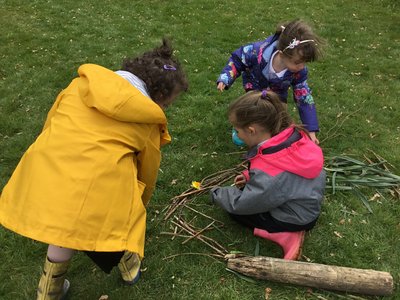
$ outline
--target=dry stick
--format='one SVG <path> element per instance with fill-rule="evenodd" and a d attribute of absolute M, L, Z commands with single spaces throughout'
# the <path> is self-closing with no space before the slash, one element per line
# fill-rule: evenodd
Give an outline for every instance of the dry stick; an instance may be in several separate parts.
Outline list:
<path fill-rule="evenodd" d="M 167 220 L 176 210 L 180 205 L 183 202 L 188 198 L 185 198 L 180 201 L 176 201 L 179 203 L 173 203 L 169 206 L 168 213 L 167 211 L 165 218 L 164 216 L 164 220 Z"/>
<path fill-rule="evenodd" d="M 207 236 L 203 235 L 201 235 L 201 237 L 211 242 L 215 245 L 219 247 L 220 249 L 221 250 L 227 252 L 225 253 L 229 252 L 221 245 L 217 242 L 211 238 Z M 189 230 L 195 233 L 196 233 L 196 230 L 187 223 L 180 219 L 180 221 L 182 224 L 184 226 Z"/>
<path fill-rule="evenodd" d="M 244 154 L 248 151 L 242 150 L 244 151 L 238 151 L 234 152 L 224 153 L 226 155 L 240 154 Z"/>
<path fill-rule="evenodd" d="M 351 113 L 350 113 L 344 117 L 344 119 L 339 123 L 339 119 L 337 119 L 337 120 L 334 126 L 333 126 L 327 131 L 326 136 L 325 138 L 320 141 L 320 143 L 322 143 L 327 140 L 329 139 L 329 133 L 334 129 L 335 129 L 335 133 L 334 131 L 333 134 L 337 134 L 336 133 L 339 127 L 340 129 L 344 123 L 350 116 L 354 115 L 359 111 L 360 111 L 362 107 L 360 107 L 360 108 Z M 363 103 L 365 102 L 364 100 Z"/>
<path fill-rule="evenodd" d="M 225 256 L 223 255 L 226 255 L 219 249 L 207 242 L 202 239 L 202 236 L 196 236 L 196 238 L 204 243 L 210 247 L 214 250 L 221 255 Z M 184 227 L 177 224 L 177 225 L 179 226 L 185 231 L 193 235 L 193 233 L 189 230 Z M 174 221 L 170 221 L 175 224 L 176 224 Z"/>
<path fill-rule="evenodd" d="M 190 192 L 192 193 L 187 193 L 174 197 L 174 201 L 169 205 L 168 210 L 164 219 L 164 220 L 168 219 L 171 215 L 181 204 L 186 202 L 187 200 L 188 202 L 188 196 L 198 193 L 202 192 L 204 191 L 197 190 L 195 191 Z"/>
<path fill-rule="evenodd" d="M 187 238 L 191 236 L 185 235 L 184 235 L 172 232 L 162 232 L 159 234 L 164 235 L 172 235 L 174 237 L 180 237 Z"/>
<path fill-rule="evenodd" d="M 204 240 L 204 236 L 200 235 L 199 235 L 195 237 L 213 249 L 218 253 L 224 256 L 227 252 L 225 249 L 219 249 L 215 246 Z M 180 220 L 177 222 L 181 222 L 184 224 L 179 224 L 173 221 L 170 221 L 174 224 L 182 228 L 183 230 L 192 235 L 196 234 L 194 233 L 193 233 L 191 228 L 188 229 L 186 224 Z M 220 246 L 219 244 L 218 246 Z M 225 250 L 225 254 L 224 252 Z"/>
<path fill-rule="evenodd" d="M 194 236 L 190 236 L 177 233 L 171 232 L 162 232 L 159 234 L 164 235 L 170 235 L 174 237 L 178 237 L 187 238 L 193 237 Z M 214 243 L 223 249 L 223 246 L 222 246 L 217 242 L 211 238 L 208 237 L 203 235 L 202 238 L 203 238 L 209 241 Z M 227 252 L 226 249 L 225 251 Z"/>
<path fill-rule="evenodd" d="M 242 162 L 236 166 L 232 168 L 219 171 L 218 171 L 207 176 L 202 180 L 204 180 L 209 178 L 212 177 L 216 176 L 217 174 L 228 173 L 244 165 L 245 162 Z"/>
<path fill-rule="evenodd" d="M 364 154 L 363 155 L 365 159 L 369 164 L 373 164 L 373 161 Z"/>
<path fill-rule="evenodd" d="M 176 254 L 166 257 L 163 258 L 163 260 L 170 259 L 178 256 L 185 255 L 200 255 L 210 257 L 214 259 L 215 259 L 215 257 L 219 258 L 223 258 L 224 257 L 218 254 L 211 254 L 199 253 L 195 253 L 187 252 L 189 253 L 184 253 Z"/>
<path fill-rule="evenodd" d="M 209 216 L 196 210 L 193 208 L 185 204 L 183 204 L 183 206 L 195 212 L 196 213 L 201 215 L 205 217 L 206 218 L 210 219 L 216 222 L 222 224 L 220 225 L 224 225 L 224 223 Z"/>
<path fill-rule="evenodd" d="M 236 175 L 229 173 L 231 174 L 227 177 L 223 178 L 218 182 L 214 182 L 217 180 L 207 183 L 204 187 L 204 188 L 197 190 L 188 190 L 183 193 L 183 194 L 173 197 L 172 200 L 176 200 L 169 206 L 169 208 L 164 218 L 164 220 L 166 220 L 171 217 L 171 215 L 175 212 L 178 207 L 182 205 L 187 201 L 188 201 L 188 196 L 192 196 L 196 194 L 200 194 L 199 195 L 204 193 L 212 187 L 216 185 L 220 185 L 225 182 L 234 177 Z M 233 169 L 229 169 L 230 172 Z M 227 173 L 226 170 L 225 173 Z"/>
<path fill-rule="evenodd" d="M 176 225 L 174 229 L 174 234 L 176 234 L 178 229 Z M 174 236 L 170 239 L 172 240 L 176 237 Z"/>
<path fill-rule="evenodd" d="M 211 222 L 211 223 L 201 230 L 194 235 L 190 237 L 181 243 L 182 244 L 184 244 L 196 237 L 201 234 L 208 229 L 214 224 L 214 221 Z"/>
<path fill-rule="evenodd" d="M 188 197 L 187 196 L 202 192 L 204 190 L 200 189 L 196 190 L 198 189 L 194 190 L 192 190 L 188 192 L 185 192 L 179 195 L 172 198 L 172 200 L 177 199 L 184 197 Z"/>
<path fill-rule="evenodd" d="M 384 159 L 384 158 L 374 152 L 373 150 L 369 149 L 367 150 L 371 152 L 372 152 L 373 155 L 377 158 L 379 162 L 384 162 L 384 164 L 383 165 L 386 170 L 386 171 L 390 171 L 388 167 L 385 164 L 385 163 L 389 165 L 391 167 L 395 169 L 395 167 Z"/>
<path fill-rule="evenodd" d="M 221 247 L 219 248 L 225 252 L 226 255 L 228 252 L 223 246 L 213 239 L 207 236 L 203 235 L 202 236 L 203 238 L 213 243 L 219 247 Z"/>
<path fill-rule="evenodd" d="M 176 196 L 173 198 L 171 199 L 175 200 L 169 205 L 168 210 L 165 217 L 164 216 L 164 220 L 167 220 L 176 210 L 179 206 L 189 200 L 187 196 L 193 195 L 197 193 L 197 194 L 201 194 L 205 192 L 204 190 L 194 190 L 190 192 L 185 191 L 183 194 Z M 184 197 L 183 198 L 183 199 L 180 198 Z"/>

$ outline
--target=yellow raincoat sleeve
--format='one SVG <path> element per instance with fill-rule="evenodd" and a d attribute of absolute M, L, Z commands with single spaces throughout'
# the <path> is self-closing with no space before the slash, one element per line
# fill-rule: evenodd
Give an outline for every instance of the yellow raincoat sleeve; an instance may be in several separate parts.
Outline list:
<path fill-rule="evenodd" d="M 142 196 L 142 200 L 145 207 L 148 204 L 155 188 L 159 168 L 161 159 L 160 144 L 160 133 L 157 126 L 152 131 L 148 142 L 145 147 L 141 150 L 137 156 L 138 180 L 144 183 L 146 186 Z"/>
<path fill-rule="evenodd" d="M 171 142 L 171 136 L 170 136 L 166 125 L 160 125 L 160 126 L 151 131 L 149 141 L 146 146 L 137 156 L 138 180 L 146 184 L 146 187 L 142 196 L 143 205 L 147 206 L 154 191 L 157 179 L 159 167 L 160 167 L 161 156 L 160 147 L 165 145 Z"/>

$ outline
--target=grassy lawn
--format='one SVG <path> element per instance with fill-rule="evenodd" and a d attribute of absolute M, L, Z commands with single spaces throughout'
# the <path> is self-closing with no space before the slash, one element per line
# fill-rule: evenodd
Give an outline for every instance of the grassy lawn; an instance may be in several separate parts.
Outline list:
<path fill-rule="evenodd" d="M 393 173 L 400 174 L 400 110 L 397 105 L 400 98 L 400 68 L 398 64 L 400 55 L 400 4 L 397 0 L 267 1 L 212 1 L 208 0 L 170 1 L 111 1 L 107 0 L 67 1 L 32 1 L 0 0 L 0 190 L 4 186 L 23 153 L 40 132 L 47 112 L 59 91 L 75 77 L 79 65 L 90 62 L 117 70 L 123 57 L 134 55 L 158 45 L 163 35 L 172 37 L 176 53 L 187 71 L 191 88 L 167 112 L 173 143 L 165 148 L 157 190 L 148 209 L 148 222 L 144 271 L 138 284 L 132 287 L 123 286 L 116 269 L 109 275 L 103 273 L 83 254 L 75 255 L 68 276 L 71 282 L 70 299 L 99 299 L 102 294 L 112 299 L 265 299 L 265 288 L 273 289 L 268 299 L 357 299 L 344 294 L 290 285 L 259 281 L 249 282 L 227 271 L 225 261 L 194 253 L 211 253 L 211 248 L 195 240 L 182 244 L 183 240 L 160 234 L 173 230 L 170 222 L 163 222 L 164 213 L 172 198 L 188 189 L 193 180 L 199 181 L 207 175 L 238 165 L 240 156 L 239 149 L 230 142 L 230 127 L 226 115 L 228 104 L 243 92 L 240 79 L 229 91 L 219 93 L 216 89 L 215 80 L 233 50 L 245 43 L 262 39 L 271 34 L 279 22 L 300 17 L 311 23 L 315 29 L 328 43 L 324 60 L 309 65 L 310 83 L 317 106 L 321 130 L 319 140 L 326 156 L 343 154 L 362 160 L 374 151 L 393 165 Z M 400 299 L 400 200 L 388 194 L 368 202 L 374 213 L 369 212 L 360 200 L 351 193 L 327 191 L 322 214 L 316 228 L 306 235 L 303 253 L 311 262 L 391 272 L 395 283 L 394 295 L 383 299 Z M 33 299 L 45 256 L 46 246 L 0 228 L 0 299 Z M 218 207 L 211 205 L 207 194 L 192 200 L 191 207 L 225 223 L 223 230 L 214 232 L 214 238 L 230 250 L 242 251 L 253 255 L 258 241 L 260 255 L 280 257 L 281 253 L 275 245 L 255 238 L 250 232 L 231 221 Z M 293 117 L 297 118 L 294 103 L 288 101 Z M 371 199 L 375 191 L 367 190 L 366 195 Z M 382 299 L 377 297 L 362 297 L 366 299 Z"/>

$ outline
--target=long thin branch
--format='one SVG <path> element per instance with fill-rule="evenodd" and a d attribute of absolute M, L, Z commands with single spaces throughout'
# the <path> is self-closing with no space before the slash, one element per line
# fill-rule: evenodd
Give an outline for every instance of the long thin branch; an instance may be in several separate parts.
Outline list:
<path fill-rule="evenodd" d="M 195 238 L 201 241 L 210 247 L 214 250 L 221 255 L 225 255 L 228 251 L 225 249 L 223 248 L 221 249 L 217 248 L 222 246 L 218 244 L 218 247 L 215 246 L 206 241 L 205 240 L 202 235 L 197 235 Z M 178 223 L 171 221 L 174 225 L 178 226 L 188 233 L 192 235 L 195 235 L 196 232 L 193 232 L 191 228 L 181 220 L 178 220 Z M 215 241 L 214 242 L 215 244 Z"/>
<path fill-rule="evenodd" d="M 224 223 L 209 216 L 203 213 L 198 211 L 191 207 L 185 204 L 183 204 L 183 206 L 189 209 L 198 214 L 199 214 L 204 217 L 214 221 L 221 224 L 222 225 L 224 225 Z"/>
<path fill-rule="evenodd" d="M 346 115 L 341 122 L 339 122 L 339 118 L 337 118 L 335 125 L 330 128 L 326 133 L 326 137 L 321 140 L 320 143 L 322 143 L 327 140 L 331 138 L 329 135 L 332 130 L 336 130 L 333 133 L 334 136 L 338 130 L 339 129 L 341 128 L 345 121 L 347 121 L 350 117 L 350 116 L 354 115 L 362 109 L 362 106 L 360 106 L 360 108 Z M 365 102 L 364 100 L 363 103 Z"/>
<path fill-rule="evenodd" d="M 182 242 L 182 244 L 184 244 L 193 239 L 194 238 L 195 238 L 211 227 L 215 222 L 213 220 L 211 223 L 201 230 L 193 235 L 194 236 L 189 237 L 189 238 Z"/>
<path fill-rule="evenodd" d="M 173 258 L 178 256 L 187 255 L 195 255 L 206 256 L 215 259 L 215 257 L 219 258 L 223 258 L 225 257 L 218 254 L 213 254 L 197 253 L 193 253 L 189 252 L 187 253 L 182 253 L 171 255 L 167 257 L 164 257 L 163 260 L 165 260 Z M 220 262 L 219 260 L 216 261 Z"/>

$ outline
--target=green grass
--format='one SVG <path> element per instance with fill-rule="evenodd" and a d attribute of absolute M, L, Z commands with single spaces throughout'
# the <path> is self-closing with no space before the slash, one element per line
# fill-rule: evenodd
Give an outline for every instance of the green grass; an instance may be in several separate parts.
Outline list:
<path fill-rule="evenodd" d="M 111 299 L 263 299 L 266 286 L 272 289 L 270 299 L 339 299 L 347 297 L 343 294 L 318 290 L 310 295 L 307 288 L 270 282 L 250 283 L 226 271 L 224 262 L 202 255 L 181 255 L 168 259 L 172 255 L 186 253 L 210 253 L 204 244 L 194 241 L 182 245 L 179 239 L 172 240 L 160 232 L 171 231 L 170 224 L 162 221 L 162 213 L 171 198 L 189 188 L 191 180 L 200 180 L 210 174 L 237 164 L 240 156 L 228 154 L 239 150 L 230 142 L 230 126 L 226 117 L 226 110 L 229 103 L 243 93 L 239 79 L 228 92 L 218 93 L 214 82 L 232 50 L 245 43 L 262 39 L 273 32 L 278 22 L 300 17 L 310 22 L 328 43 L 325 59 L 310 65 L 310 82 L 317 105 L 321 130 L 319 137 L 326 155 L 347 154 L 359 159 L 371 149 L 396 166 L 400 167 L 400 116 L 398 104 L 400 96 L 400 69 L 398 65 L 400 34 L 399 4 L 397 0 L 267 1 L 159 1 L 24 1 L 0 0 L 0 151 L 0 189 L 4 186 L 23 153 L 39 133 L 47 112 L 59 91 L 75 77 L 78 66 L 89 61 L 117 70 L 122 59 L 157 46 L 163 36 L 173 37 L 176 53 L 187 71 L 191 88 L 167 113 L 174 142 L 165 148 L 157 190 L 148 209 L 148 223 L 143 276 L 137 285 L 130 287 L 122 285 L 116 269 L 109 275 L 102 273 L 82 254 L 75 255 L 68 276 L 71 282 L 70 299 L 96 299 L 105 294 Z M 303 253 L 313 262 L 318 263 L 391 272 L 395 282 L 395 293 L 389 299 L 399 299 L 400 262 L 399 258 L 400 242 L 399 200 L 390 197 L 370 202 L 374 214 L 369 213 L 359 199 L 348 193 L 331 194 L 328 190 L 319 224 L 306 237 Z M 0 228 L 0 299 L 33 299 L 44 259 L 46 246 Z M 193 205 L 199 210 L 224 222 L 224 233 L 213 232 L 214 238 L 233 250 L 239 250 L 253 254 L 257 241 L 249 231 L 232 222 L 220 209 L 210 204 L 207 195 L 196 199 Z M 279 248 L 260 240 L 260 255 L 280 257 Z M 289 102 L 289 110 L 295 107 Z M 399 167 L 393 173 L 400 174 Z M 380 297 L 365 297 L 372 300 Z M 335 231 L 344 237 L 337 237 Z"/>

